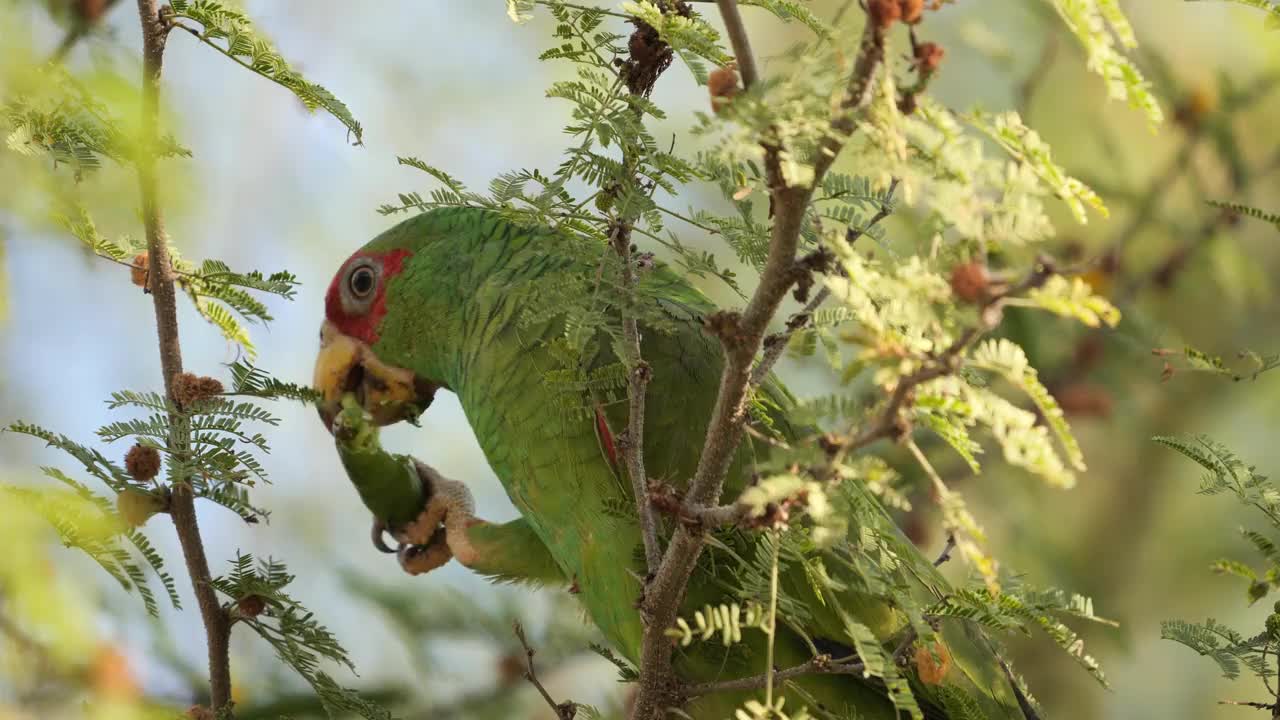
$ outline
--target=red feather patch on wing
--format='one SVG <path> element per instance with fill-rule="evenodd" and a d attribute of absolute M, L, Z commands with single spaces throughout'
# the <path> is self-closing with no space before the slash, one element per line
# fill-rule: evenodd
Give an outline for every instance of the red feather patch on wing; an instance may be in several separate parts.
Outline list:
<path fill-rule="evenodd" d="M 413 253 L 407 249 L 401 248 L 384 253 L 370 253 L 362 250 L 355 253 L 344 263 L 335 275 L 326 293 L 325 306 L 326 318 L 344 334 L 372 345 L 379 339 L 379 325 L 387 311 L 386 289 L 389 281 L 403 270 L 405 260 Z M 374 299 L 365 313 L 349 314 L 343 304 L 340 284 L 343 280 L 351 263 L 360 258 L 370 258 L 379 262 L 382 270 Z"/>
<path fill-rule="evenodd" d="M 595 410 L 596 428 L 602 446 L 610 463 L 616 468 L 618 464 L 617 452 L 615 441 L 604 414 L 598 406 Z"/>

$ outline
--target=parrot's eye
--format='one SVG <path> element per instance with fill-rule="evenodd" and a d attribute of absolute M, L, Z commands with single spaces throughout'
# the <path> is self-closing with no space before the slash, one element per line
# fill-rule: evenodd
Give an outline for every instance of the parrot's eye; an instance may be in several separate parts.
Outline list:
<path fill-rule="evenodd" d="M 357 299 L 362 299 L 366 298 L 373 292 L 376 282 L 376 275 L 372 267 L 366 266 L 361 266 L 354 269 L 349 278 L 348 282 L 350 291 L 352 296 Z"/>
<path fill-rule="evenodd" d="M 343 311 L 350 316 L 360 316 L 369 312 L 375 299 L 375 295 L 380 281 L 381 267 L 375 259 L 368 257 L 357 257 L 346 269 L 344 279 L 339 287 Z"/>

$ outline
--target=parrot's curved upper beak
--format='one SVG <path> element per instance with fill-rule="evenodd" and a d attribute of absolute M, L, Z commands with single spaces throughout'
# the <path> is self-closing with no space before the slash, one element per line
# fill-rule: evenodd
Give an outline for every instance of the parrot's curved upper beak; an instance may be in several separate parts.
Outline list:
<path fill-rule="evenodd" d="M 404 420 L 415 420 L 430 405 L 438 386 L 417 376 L 410 370 L 388 365 L 379 360 L 366 343 L 343 333 L 327 320 L 322 325 L 320 336 L 320 349 L 315 365 L 313 385 L 323 396 L 317 404 L 320 416 L 327 429 L 332 433 L 334 419 L 340 413 L 343 396 L 351 392 L 378 425 L 387 425 Z"/>

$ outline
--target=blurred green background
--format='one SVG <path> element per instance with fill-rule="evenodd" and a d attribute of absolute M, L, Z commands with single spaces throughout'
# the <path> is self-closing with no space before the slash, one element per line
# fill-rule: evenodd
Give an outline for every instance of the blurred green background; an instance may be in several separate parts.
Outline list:
<path fill-rule="evenodd" d="M 1280 350 L 1280 306 L 1275 301 L 1280 239 L 1267 224 L 1225 217 L 1202 201 L 1228 198 L 1280 212 L 1280 91 L 1280 32 L 1263 32 L 1261 13 L 1223 3 L 1140 0 L 1123 3 L 1138 31 L 1141 64 L 1154 80 L 1169 121 L 1153 134 L 1139 113 L 1107 98 L 1047 3 L 962 2 L 932 14 L 921 32 L 948 52 L 933 92 L 951 108 L 1018 109 L 1052 146 L 1056 160 L 1097 189 L 1113 213 L 1078 227 L 1062 212 L 1053 255 L 1115 259 L 1091 280 L 1127 313 L 1121 329 L 1103 336 L 1044 319 L 1011 327 L 1070 413 L 1090 464 L 1077 489 L 1057 492 L 994 465 L 980 480 L 965 479 L 958 465 L 942 468 L 970 500 L 998 558 L 1038 585 L 1057 585 L 1093 596 L 1097 611 L 1122 625 L 1083 629 L 1113 688 L 1102 690 L 1043 639 L 1016 643 L 1018 665 L 1053 718 L 1206 718 L 1246 716 L 1249 710 L 1218 706 L 1218 699 L 1263 700 L 1263 688 L 1221 680 L 1213 664 L 1159 637 L 1161 619 L 1215 617 L 1251 634 L 1260 630 L 1270 602 L 1247 609 L 1241 584 L 1209 573 L 1208 563 L 1224 555 L 1250 557 L 1235 529 L 1245 520 L 1231 500 L 1196 496 L 1197 468 L 1148 441 L 1153 434 L 1208 433 L 1230 444 L 1251 464 L 1280 473 L 1280 376 L 1236 383 L 1183 371 L 1161 382 L 1162 361 L 1149 350 L 1188 344 L 1219 353 Z M 173 241 L 186 258 L 219 258 L 236 268 L 289 269 L 304 281 L 296 302 L 268 301 L 276 322 L 253 331 L 261 367 L 286 380 L 309 381 L 324 292 L 332 273 L 353 249 L 395 221 L 373 212 L 400 192 L 430 188 L 424 175 L 396 164 L 396 155 L 415 155 L 479 188 L 503 169 L 556 165 L 569 106 L 543 98 L 545 86 L 572 70 L 533 59 L 548 43 L 549 17 L 514 26 L 500 2 L 246 1 L 245 9 L 303 73 L 343 99 L 366 128 L 363 147 L 350 146 L 335 119 L 309 113 L 289 94 L 177 33 L 170 39 L 163 80 L 167 123 L 194 158 L 170 162 L 164 200 Z M 312 410 L 283 403 L 267 466 L 276 483 L 256 490 L 256 502 L 273 511 L 270 524 L 246 525 L 229 512 L 202 506 L 201 520 L 213 570 L 221 573 L 237 548 L 285 560 L 297 577 L 292 589 L 348 647 L 361 674 L 342 681 L 402 700 L 410 716 L 545 717 L 550 712 L 511 670 L 513 644 L 505 617 L 522 616 L 545 651 L 544 674 L 555 695 L 606 706 L 620 694 L 611 665 L 583 650 L 589 636 L 566 594 L 493 587 L 454 564 L 427 577 L 409 578 L 368 543 L 368 520 Z M 130 283 L 127 270 L 93 258 L 48 218 L 60 196 L 80 196 L 106 234 L 141 234 L 134 178 L 111 165 L 77 183 L 66 169 L 0 149 L 0 422 L 27 419 L 87 442 L 109 417 L 103 401 L 112 390 L 158 387 L 151 300 Z M 51 549 L 52 567 L 96 592 L 95 634 L 118 652 L 145 694 L 185 705 L 198 699 L 205 643 L 171 529 L 154 519 L 147 530 L 170 562 L 188 610 L 150 621 L 120 589 L 76 551 Z M 514 516 L 451 395 L 440 396 L 419 427 L 387 430 L 387 447 L 414 453 L 474 488 L 481 516 L 497 521 Z M 129 119 L 137 115 L 130 83 L 139 76 L 137 21 L 132 3 L 120 3 L 67 59 Z M 240 708 L 267 716 L 302 685 L 253 637 L 233 637 L 233 672 Z M 65 33 L 41 2 L 0 1 L 0 77 L 53 51 Z M 662 77 L 654 96 L 670 115 L 657 137 L 680 135 L 707 104 L 705 92 L 679 64 Z M 237 353 L 180 301 L 184 353 L 189 370 L 221 376 Z M 39 483 L 37 466 L 67 462 L 29 440 L 0 434 L 0 478 Z M 780 52 L 806 32 L 747 9 L 753 41 L 762 57 Z M 786 359 L 780 371 L 800 395 L 824 391 L 822 361 Z M 923 497 L 907 527 L 922 544 L 938 547 L 937 519 Z M 917 231 L 906 212 L 888 222 L 890 237 L 913 242 Z M 0 677 L 0 719 L 21 689 Z M 21 664 L 20 648 L 0 643 L 0 660 Z M 840 2 L 814 2 L 818 14 L 830 17 Z M 709 240 L 688 231 L 686 245 Z"/>

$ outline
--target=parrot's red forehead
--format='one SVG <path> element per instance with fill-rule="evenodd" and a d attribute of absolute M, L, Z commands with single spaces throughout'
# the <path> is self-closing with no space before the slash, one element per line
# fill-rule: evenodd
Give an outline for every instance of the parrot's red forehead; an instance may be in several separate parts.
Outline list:
<path fill-rule="evenodd" d="M 379 325 L 387 310 L 386 288 L 391 279 L 400 273 L 406 260 L 412 253 L 409 249 L 400 248 L 383 252 L 357 251 L 342 265 L 332 280 L 325 297 L 325 318 L 344 334 L 371 345 L 379 339 Z M 372 302 L 365 307 L 353 310 L 343 302 L 343 286 L 354 263 L 361 258 L 371 259 L 381 268 Z"/>

